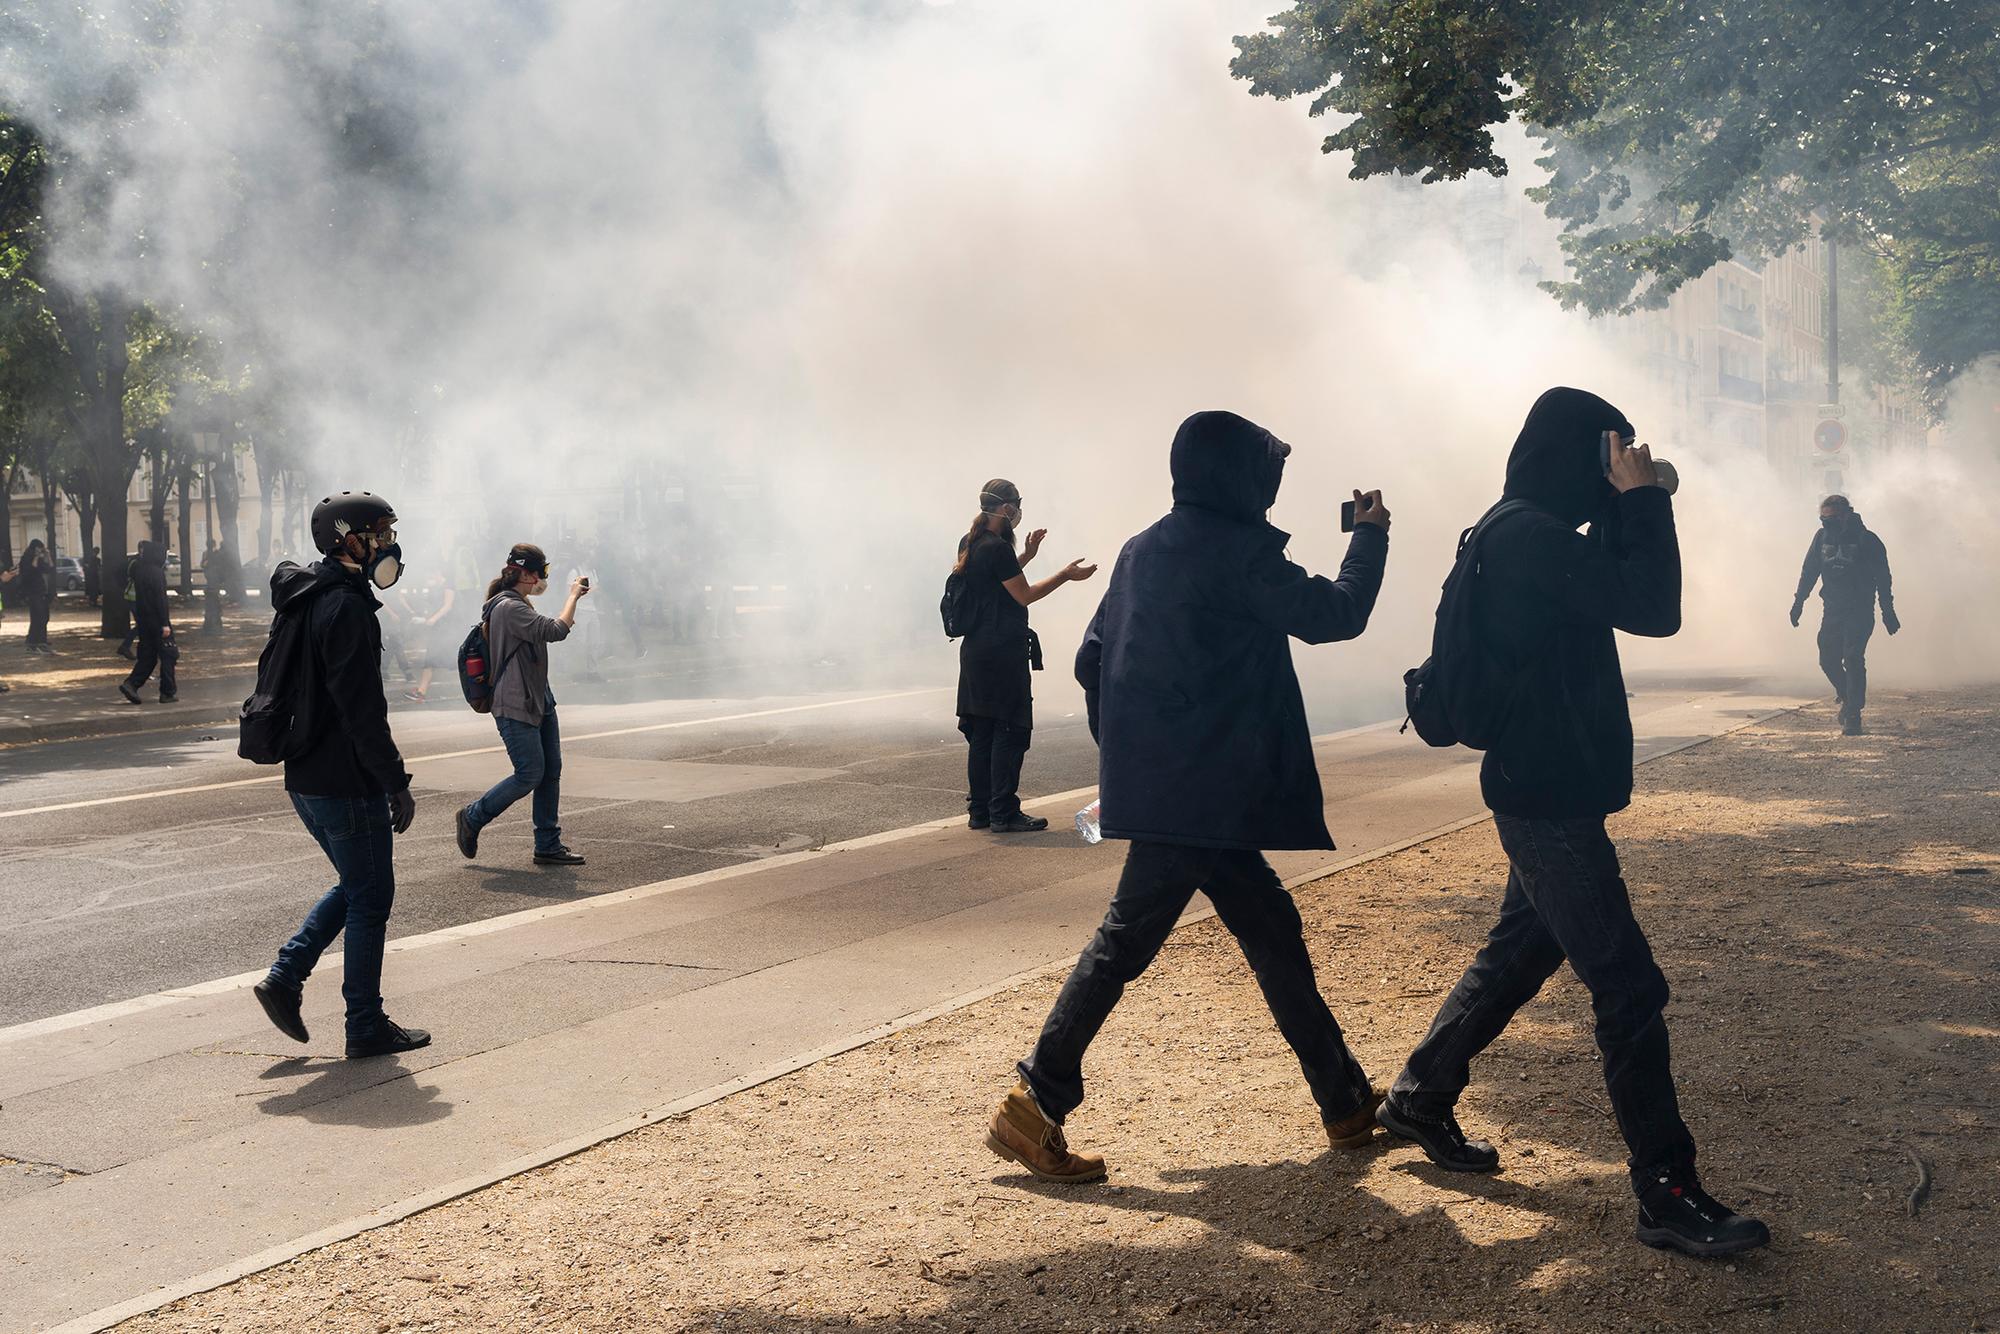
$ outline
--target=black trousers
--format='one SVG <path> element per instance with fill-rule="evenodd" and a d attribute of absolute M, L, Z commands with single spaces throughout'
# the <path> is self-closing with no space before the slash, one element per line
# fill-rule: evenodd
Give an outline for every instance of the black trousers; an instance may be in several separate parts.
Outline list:
<path fill-rule="evenodd" d="M 1865 704 L 1867 683 L 1865 652 L 1875 626 L 1874 612 L 1843 612 L 1829 608 L 1824 613 L 1818 636 L 1819 661 L 1823 671 L 1841 699 L 1843 715 L 1858 718 Z"/>
<path fill-rule="evenodd" d="M 967 777 L 968 781 L 967 808 L 970 816 L 986 815 L 990 820 L 1001 821 L 1020 814 L 1019 785 L 1025 756 L 1031 745 L 1032 729 L 985 717 L 961 716 L 958 728 L 968 741 Z"/>
<path fill-rule="evenodd" d="M 1044 1112 L 1060 1123 L 1084 1097 L 1081 1063 L 1085 1052 L 1129 984 L 1151 964 L 1195 891 L 1205 892 L 1247 958 L 1281 1032 L 1295 1052 L 1323 1119 L 1338 1120 L 1356 1113 L 1370 1093 L 1369 1083 L 1319 990 L 1295 903 L 1261 853 L 1134 841 L 1108 912 L 1060 993 L 1031 1056 L 1017 1067 Z"/>
<path fill-rule="evenodd" d="M 49 644 L 48 627 L 54 595 L 47 593 L 32 596 L 28 599 L 30 624 L 26 642 L 29 646 Z"/>
<path fill-rule="evenodd" d="M 137 631 L 136 636 L 136 659 L 133 671 L 128 675 L 127 684 L 135 691 L 141 690 L 157 667 L 159 674 L 159 691 L 163 700 L 177 695 L 176 666 L 179 654 L 177 644 L 157 631 Z"/>
<path fill-rule="evenodd" d="M 1419 1110 L 1450 1108 L 1470 1080 L 1469 1062 L 1490 1044 L 1566 959 L 1590 992 L 1609 1099 L 1627 1146 L 1635 1190 L 1661 1168 L 1693 1167 L 1696 1146 L 1678 1111 L 1664 1011 L 1670 991 L 1631 908 L 1614 847 L 1605 831 L 1603 818 L 1544 820 L 1496 815 L 1495 821 L 1511 870 L 1500 914 L 1486 943 L 1454 988 L 1394 1085 L 1393 1096 Z"/>

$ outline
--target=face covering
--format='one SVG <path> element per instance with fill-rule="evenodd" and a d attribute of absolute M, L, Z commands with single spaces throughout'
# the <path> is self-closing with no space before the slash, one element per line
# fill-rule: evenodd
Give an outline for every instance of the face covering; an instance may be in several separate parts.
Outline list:
<path fill-rule="evenodd" d="M 1843 516 L 1821 516 L 1821 522 L 1823 529 L 1829 532 L 1835 532 L 1843 526 Z"/>
<path fill-rule="evenodd" d="M 399 543 L 390 544 L 376 548 L 367 569 L 368 576 L 378 589 L 387 590 L 398 581 L 403 570 Z"/>

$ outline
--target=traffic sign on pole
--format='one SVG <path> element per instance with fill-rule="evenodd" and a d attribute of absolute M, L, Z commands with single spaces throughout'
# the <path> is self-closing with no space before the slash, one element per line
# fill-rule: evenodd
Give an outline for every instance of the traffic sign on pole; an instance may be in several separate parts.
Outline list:
<path fill-rule="evenodd" d="M 1814 446 L 1823 454 L 1836 454 L 1844 447 L 1847 437 L 1847 429 L 1842 421 L 1832 418 L 1820 420 L 1813 433 Z"/>

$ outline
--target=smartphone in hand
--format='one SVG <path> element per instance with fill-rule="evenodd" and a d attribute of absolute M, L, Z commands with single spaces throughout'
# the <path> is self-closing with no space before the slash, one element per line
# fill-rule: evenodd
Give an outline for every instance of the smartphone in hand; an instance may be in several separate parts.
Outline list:
<path fill-rule="evenodd" d="M 1355 530 L 1356 518 L 1356 503 L 1352 500 L 1341 502 L 1340 511 L 1340 530 L 1344 533 L 1351 533 Z"/>

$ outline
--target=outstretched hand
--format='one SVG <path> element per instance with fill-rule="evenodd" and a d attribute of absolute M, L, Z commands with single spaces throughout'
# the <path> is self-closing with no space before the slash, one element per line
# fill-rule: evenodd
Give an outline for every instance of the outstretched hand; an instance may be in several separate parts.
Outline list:
<path fill-rule="evenodd" d="M 1084 559 L 1080 558 L 1069 563 L 1062 572 L 1062 577 L 1067 581 L 1082 581 L 1087 580 L 1095 574 L 1098 568 L 1096 564 L 1087 564 Z"/>

